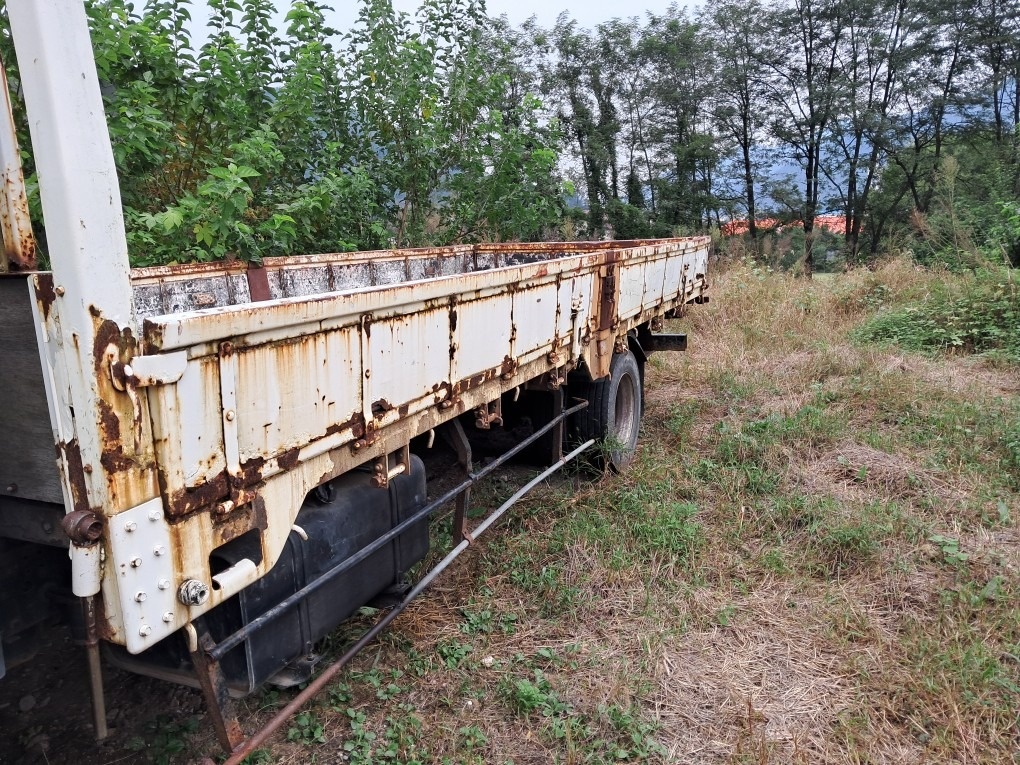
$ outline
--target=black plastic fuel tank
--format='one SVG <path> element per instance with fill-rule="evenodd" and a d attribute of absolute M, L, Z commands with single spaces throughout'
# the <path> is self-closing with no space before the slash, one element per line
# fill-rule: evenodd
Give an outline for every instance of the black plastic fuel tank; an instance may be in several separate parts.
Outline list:
<path fill-rule="evenodd" d="M 391 480 L 387 489 L 373 487 L 369 472 L 353 471 L 317 489 L 308 496 L 294 523 L 305 533 L 292 532 L 281 556 L 269 573 L 201 618 L 215 640 L 222 639 L 357 552 L 425 505 L 426 497 L 425 469 L 419 458 L 411 456 L 410 471 Z M 422 521 L 320 589 L 225 656 L 221 664 L 233 694 L 249 694 L 294 661 L 310 653 L 314 644 L 364 605 L 402 579 L 403 575 L 429 551 L 428 522 Z M 173 636 L 135 658 L 117 651 L 114 662 L 134 671 L 191 683 L 189 659 L 180 636 Z M 257 553 L 258 538 L 240 539 L 213 553 L 213 574 Z"/>

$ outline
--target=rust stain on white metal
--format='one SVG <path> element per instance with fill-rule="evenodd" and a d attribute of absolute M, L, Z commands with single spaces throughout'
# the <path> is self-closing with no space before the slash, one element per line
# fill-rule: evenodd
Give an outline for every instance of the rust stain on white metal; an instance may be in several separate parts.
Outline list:
<path fill-rule="evenodd" d="M 3 239 L 3 258 L 0 262 L 0 271 L 7 271 L 12 266 L 18 270 L 27 271 L 36 269 L 36 242 L 33 234 L 10 94 L 5 68 L 0 59 L 0 99 L 3 103 L 4 118 L 0 124 L 0 203 L 0 227 Z"/>

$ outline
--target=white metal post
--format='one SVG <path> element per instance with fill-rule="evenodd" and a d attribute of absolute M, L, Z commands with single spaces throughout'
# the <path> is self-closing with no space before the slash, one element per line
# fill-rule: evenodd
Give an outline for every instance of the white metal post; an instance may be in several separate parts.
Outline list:
<path fill-rule="evenodd" d="M 7 5 L 29 119 L 55 288 L 41 314 L 49 317 L 48 347 L 43 349 L 44 364 L 66 370 L 50 402 L 56 432 L 63 432 L 61 468 L 66 486 L 81 486 L 80 496 L 66 498 L 68 513 L 74 504 L 111 515 L 138 497 L 118 496 L 104 463 L 102 412 L 119 414 L 123 407 L 111 393 L 110 354 L 121 352 L 137 336 L 120 193 L 83 0 L 8 0 Z M 96 595 L 100 585 L 99 556 L 95 548 L 71 546 L 77 596 Z M 73 417 L 73 438 L 59 425 Z"/>

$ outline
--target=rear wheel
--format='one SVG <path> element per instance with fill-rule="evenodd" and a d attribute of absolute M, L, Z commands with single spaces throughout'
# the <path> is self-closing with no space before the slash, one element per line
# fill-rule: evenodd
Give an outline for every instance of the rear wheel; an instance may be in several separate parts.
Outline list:
<path fill-rule="evenodd" d="M 589 401 L 589 406 L 578 414 L 577 429 L 581 440 L 595 439 L 602 445 L 601 465 L 621 473 L 632 461 L 635 455 L 642 412 L 642 373 L 638 362 L 630 350 L 613 356 L 609 376 L 589 383 L 584 391 L 577 391 Z"/>

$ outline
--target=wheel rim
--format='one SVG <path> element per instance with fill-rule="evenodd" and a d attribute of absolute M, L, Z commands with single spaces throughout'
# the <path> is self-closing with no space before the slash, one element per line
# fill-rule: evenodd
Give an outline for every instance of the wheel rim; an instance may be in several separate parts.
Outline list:
<path fill-rule="evenodd" d="M 634 378 L 628 373 L 620 379 L 614 403 L 614 436 L 622 450 L 619 454 L 614 454 L 615 461 L 627 458 L 632 450 L 636 437 L 638 417 L 636 412 L 639 405 Z"/>

